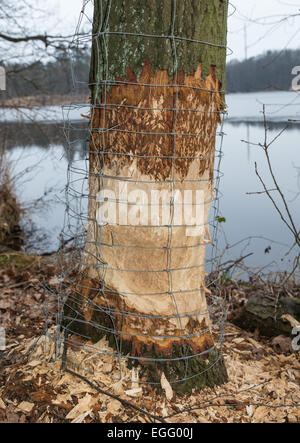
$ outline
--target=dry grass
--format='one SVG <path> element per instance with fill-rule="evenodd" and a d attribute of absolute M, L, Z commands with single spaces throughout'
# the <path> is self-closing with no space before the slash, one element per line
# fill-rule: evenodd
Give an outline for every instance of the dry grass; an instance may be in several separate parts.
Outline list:
<path fill-rule="evenodd" d="M 22 232 L 20 227 L 20 223 L 22 214 L 22 209 L 18 201 L 14 191 L 14 184 L 10 174 L 9 165 L 6 159 L 5 151 L 2 151 L 0 155 L 0 249 L 10 249 L 19 250 L 23 243 Z"/>

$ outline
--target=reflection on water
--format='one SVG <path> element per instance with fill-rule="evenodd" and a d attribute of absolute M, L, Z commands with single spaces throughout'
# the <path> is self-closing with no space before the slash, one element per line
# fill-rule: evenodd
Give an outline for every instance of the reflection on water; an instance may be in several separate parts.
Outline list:
<path fill-rule="evenodd" d="M 4 143 L 6 149 L 14 149 L 18 147 L 24 147 L 22 148 L 32 147 L 47 148 L 55 146 L 59 146 L 63 148 L 66 156 L 70 154 L 74 156 L 77 152 L 83 158 L 87 143 L 87 128 L 88 124 L 85 122 L 80 123 L 74 122 L 65 125 L 63 122 L 51 123 L 43 123 L 39 122 L 35 123 L 26 123 L 6 122 L 4 123 L 0 123 L 0 133 L 1 139 Z"/>
<path fill-rule="evenodd" d="M 266 158 L 262 148 L 257 144 L 264 143 L 265 129 L 263 124 L 226 123 L 225 128 L 226 136 L 224 146 L 224 158 L 222 164 L 224 175 L 221 185 L 221 189 L 224 196 L 221 203 L 221 212 L 227 219 L 227 223 L 223 227 L 224 233 L 221 239 L 222 247 L 227 242 L 232 245 L 244 238 L 252 237 L 237 245 L 231 252 L 235 258 L 239 253 L 246 255 L 248 251 L 254 254 L 245 262 L 252 266 L 266 266 L 274 262 L 273 269 L 286 269 L 289 265 L 288 261 L 294 258 L 293 254 L 282 261 L 293 240 L 291 233 L 277 214 L 272 203 L 265 194 L 255 194 L 264 190 L 255 171 L 255 161 L 257 164 L 258 170 L 268 189 L 274 188 L 268 168 Z M 300 217 L 298 193 L 299 189 L 300 153 L 300 127 L 292 124 L 288 126 L 282 135 L 268 148 L 274 173 L 287 200 L 297 226 L 300 226 Z M 267 123 L 267 138 L 269 144 L 287 125 L 280 123 Z M 283 205 L 275 192 L 271 194 L 281 210 L 285 213 Z M 232 251 L 236 249 L 236 255 Z"/>
<path fill-rule="evenodd" d="M 264 194 L 250 194 L 263 190 L 255 173 L 254 163 L 257 162 L 258 168 L 268 187 L 273 188 L 262 149 L 255 145 L 264 141 L 264 126 L 260 123 L 238 123 L 226 122 L 224 129 L 225 135 L 223 147 L 224 155 L 221 166 L 224 176 L 221 181 L 221 191 L 223 196 L 220 203 L 220 213 L 227 221 L 221 225 L 218 246 L 222 251 L 229 245 L 238 245 L 228 250 L 222 261 L 237 257 L 241 254 L 254 253 L 245 262 L 252 266 L 264 266 L 274 262 L 274 269 L 287 267 L 287 262 L 280 261 L 292 242 L 291 235 L 276 213 L 272 204 Z M 34 221 L 47 232 L 50 240 L 50 249 L 55 249 L 58 245 L 58 237 L 64 223 L 65 208 L 64 203 L 64 189 L 67 179 L 68 160 L 72 163 L 72 167 L 80 172 L 79 179 L 86 169 L 87 125 L 83 123 L 73 123 L 65 128 L 62 123 L 50 124 L 31 124 L 3 123 L 0 127 L 0 134 L 5 143 L 16 175 L 27 168 L 31 171 L 24 175 L 22 183 L 17 190 L 24 202 L 38 198 L 48 189 L 54 188 L 54 200 L 50 206 L 43 211 L 33 214 Z M 300 128 L 295 124 L 289 126 L 282 136 L 275 142 L 270 151 L 273 168 L 283 191 L 286 195 L 298 226 L 300 226 L 299 203 L 297 196 L 299 191 L 300 145 Z M 269 140 L 273 139 L 285 126 L 281 123 L 268 124 L 268 134 Z M 71 184 L 80 193 L 86 187 L 86 183 L 74 180 Z M 251 241 L 246 240 L 240 244 L 241 239 L 252 237 Z"/>
<path fill-rule="evenodd" d="M 31 124 L 17 123 L 0 123 L 0 134 L 7 151 L 7 158 L 10 163 L 13 177 L 17 177 L 16 190 L 18 197 L 26 204 L 39 200 L 42 196 L 46 200 L 46 205 L 38 206 L 36 210 L 30 210 L 29 215 L 34 224 L 47 236 L 48 241 L 35 245 L 38 251 L 53 250 L 57 249 L 59 245 L 59 235 L 64 224 L 65 214 L 65 189 L 67 178 L 67 170 L 69 161 L 74 167 L 85 168 L 85 161 L 87 142 L 87 124 L 77 123 L 64 127 L 63 123 L 48 124 L 36 123 Z"/>

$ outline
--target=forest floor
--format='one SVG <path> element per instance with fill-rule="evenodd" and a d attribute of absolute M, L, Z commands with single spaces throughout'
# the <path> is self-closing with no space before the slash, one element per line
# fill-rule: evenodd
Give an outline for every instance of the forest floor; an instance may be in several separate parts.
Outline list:
<path fill-rule="evenodd" d="M 252 294 L 264 289 L 259 282 L 252 285 L 242 285 L 228 281 L 224 287 L 224 296 L 228 299 L 229 319 L 226 329 L 223 353 L 230 381 L 223 386 L 201 391 L 195 390 L 190 396 L 178 397 L 167 382 L 163 384 L 164 390 L 157 391 L 139 381 L 138 370 L 129 370 L 124 360 L 122 364 L 122 379 L 120 380 L 119 360 L 109 355 L 112 351 L 105 339 L 95 345 L 102 355 L 89 352 L 89 348 L 74 336 L 68 346 L 68 370 L 63 369 L 55 346 L 58 336 L 55 320 L 56 300 L 54 295 L 59 286 L 58 269 L 52 257 L 29 257 L 18 253 L 0 254 L 0 323 L 6 330 L 6 349 L 0 353 L 0 422 L 60 422 L 89 423 L 154 422 L 163 421 L 172 423 L 257 422 L 300 422 L 300 352 L 292 352 L 288 342 L 282 338 L 281 346 L 274 345 L 274 339 L 269 339 L 243 331 L 232 324 L 230 320 Z M 299 288 L 295 288 L 295 292 L 299 293 Z M 48 324 L 45 330 L 45 318 Z M 274 291 L 279 290 L 275 284 Z"/>

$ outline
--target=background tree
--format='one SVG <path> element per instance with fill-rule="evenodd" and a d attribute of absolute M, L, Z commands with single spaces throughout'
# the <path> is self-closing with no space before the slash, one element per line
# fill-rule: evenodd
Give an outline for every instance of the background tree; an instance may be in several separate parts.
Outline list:
<path fill-rule="evenodd" d="M 299 66 L 300 54 L 300 50 L 292 50 L 286 49 L 281 51 L 269 51 L 256 57 L 252 57 L 246 60 L 241 61 L 233 60 L 227 65 L 227 92 L 250 92 L 266 90 L 283 90 L 287 91 L 291 89 L 292 81 L 292 70 L 295 66 Z"/>
<path fill-rule="evenodd" d="M 50 56 L 53 51 L 67 48 L 73 35 L 49 34 L 46 29 L 49 25 L 49 17 L 54 16 L 55 12 L 44 8 L 44 4 L 40 9 L 33 0 L 20 0 L 17 2 L 10 0 L 0 0 L 0 59 L 2 63 L 10 63 L 21 60 L 26 61 L 38 60 L 45 57 Z M 42 29 L 42 32 L 36 32 L 37 29 Z M 45 20 L 48 20 L 47 25 L 45 25 Z"/>
<path fill-rule="evenodd" d="M 45 7 L 44 3 L 40 3 L 30 0 L 21 0 L 17 2 L 10 0 L 0 0 L 0 65 L 4 66 L 6 71 L 7 87 L 5 92 L 1 94 L 0 100 L 2 105 L 7 100 L 15 97 L 57 95 L 69 94 L 73 88 L 71 69 L 71 53 L 74 60 L 74 67 L 78 81 L 86 82 L 90 54 L 86 50 L 85 43 L 73 42 L 73 35 L 67 33 L 63 35 L 58 32 L 48 32 L 50 27 L 55 28 L 56 11 Z M 86 85 L 82 85 L 76 92 L 88 95 L 88 89 Z M 7 106 L 14 106 L 14 102 L 8 102 Z M 45 104 L 42 100 L 37 104 Z M 32 105 L 37 105 L 32 99 Z"/>

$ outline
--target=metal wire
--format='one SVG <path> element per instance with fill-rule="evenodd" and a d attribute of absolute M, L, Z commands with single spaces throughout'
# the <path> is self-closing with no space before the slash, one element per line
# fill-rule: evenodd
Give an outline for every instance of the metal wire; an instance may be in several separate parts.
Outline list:
<path fill-rule="evenodd" d="M 102 91 L 103 103 L 75 104 L 64 107 L 65 121 L 64 129 L 68 141 L 69 151 L 68 182 L 66 189 L 66 213 L 63 234 L 65 239 L 74 237 L 73 253 L 68 254 L 68 266 L 63 268 L 60 290 L 57 294 L 58 309 L 57 322 L 60 328 L 57 337 L 58 349 L 63 345 L 60 332 L 64 331 L 64 336 L 71 335 L 74 330 L 74 325 L 87 325 L 97 331 L 113 335 L 115 340 L 115 352 L 100 351 L 88 342 L 84 346 L 90 353 L 111 355 L 118 358 L 120 369 L 120 380 L 122 376 L 121 362 L 123 358 L 134 361 L 165 362 L 173 363 L 179 361 L 184 363 L 184 376 L 179 379 L 168 380 L 172 383 L 180 383 L 194 378 L 209 370 L 222 359 L 222 347 L 225 330 L 225 305 L 221 298 L 208 293 L 205 283 L 200 287 L 189 289 L 175 290 L 173 272 L 200 269 L 213 271 L 219 263 L 218 250 L 217 246 L 219 202 L 221 195 L 219 188 L 222 173 L 220 169 L 221 165 L 224 132 L 222 123 L 219 131 L 210 133 L 177 132 L 179 116 L 183 113 L 192 113 L 200 116 L 217 114 L 222 118 L 226 111 L 179 108 L 179 91 L 184 88 L 188 90 L 216 94 L 224 91 L 180 84 L 178 77 L 178 65 L 177 42 L 182 41 L 195 45 L 213 47 L 220 51 L 227 51 L 226 40 L 226 18 L 224 14 L 224 36 L 220 44 L 198 40 L 176 35 L 176 22 L 177 0 L 172 0 L 172 19 L 170 35 L 156 35 L 144 33 L 119 32 L 111 31 L 108 27 L 113 0 L 107 0 L 108 13 L 104 14 L 103 0 L 100 4 L 99 31 L 93 34 L 81 33 L 81 27 L 89 1 L 84 0 L 73 43 L 93 42 L 100 52 L 100 41 L 103 60 L 103 78 L 88 84 Z M 88 206 L 92 201 L 97 201 L 97 196 L 90 190 L 87 194 L 88 182 L 92 177 L 99 180 L 101 190 L 106 188 L 106 180 L 134 183 L 169 185 L 171 194 L 170 201 L 162 204 L 170 208 L 170 218 L 167 224 L 155 225 L 139 224 L 134 229 L 160 228 L 168 231 L 168 240 L 166 245 L 143 245 L 123 244 L 116 242 L 109 243 L 102 237 L 103 227 L 96 226 L 100 220 L 89 215 Z M 177 180 L 176 175 L 176 162 L 183 159 L 214 161 L 214 200 L 204 201 L 202 205 L 211 204 L 210 218 L 206 223 L 193 225 L 193 227 L 211 228 L 211 257 L 203 264 L 179 267 L 174 264 L 174 251 L 202 247 L 209 242 L 203 241 L 182 246 L 174 245 L 174 229 L 188 225 L 175 223 L 176 184 L 190 183 L 199 184 L 209 180 L 202 178 Z M 139 83 L 120 80 L 109 80 L 109 57 L 108 38 L 112 35 L 125 38 L 160 39 L 171 41 L 173 55 L 174 82 L 170 84 Z M 204 351 L 194 353 L 189 343 L 190 339 L 209 333 L 212 329 L 206 328 L 191 334 L 152 334 L 126 332 L 116 324 L 117 317 L 147 320 L 166 320 L 175 319 L 178 325 L 177 330 L 184 331 L 182 320 L 206 315 L 217 318 L 215 345 Z M 131 105 L 121 103 L 106 103 L 109 87 L 121 85 L 151 88 L 172 88 L 175 95 L 175 105 L 170 107 Z M 107 127 L 107 112 L 117 112 L 121 109 L 135 110 L 140 112 L 158 111 L 162 113 L 172 112 L 174 117 L 173 126 L 169 132 L 145 131 L 134 130 L 117 126 Z M 170 177 L 163 180 L 133 179 L 117 174 L 108 174 L 105 170 L 108 157 L 118 159 L 127 158 L 163 160 L 170 161 L 171 167 Z M 134 269 L 109 266 L 104 257 L 103 248 L 111 248 L 162 251 L 167 255 L 167 269 Z M 164 274 L 168 275 L 168 291 L 143 293 L 126 291 L 118 291 L 107 287 L 106 278 L 108 270 L 120 273 Z M 153 339 L 182 339 L 187 345 L 181 347 L 181 354 L 177 357 L 155 357 L 130 355 L 124 356 L 123 341 L 125 335 Z M 170 155 L 124 152 L 118 152 L 115 146 L 107 146 L 106 135 L 110 133 L 121 133 L 138 137 L 170 137 L 173 145 Z M 108 294 L 115 294 L 124 299 L 134 297 L 170 296 L 173 306 L 173 312 L 168 315 L 149 315 L 112 306 Z M 213 138 L 219 142 L 213 155 L 184 156 L 178 154 L 178 138 Z M 97 173 L 90 170 L 88 158 L 85 159 L 85 168 L 77 167 L 74 146 L 79 134 L 92 144 L 94 134 L 98 134 L 101 144 L 101 150 L 96 145 L 88 154 L 98 162 L 99 167 Z M 180 311 L 177 300 L 189 294 L 198 294 L 202 291 L 207 292 L 208 308 L 185 313 Z M 101 127 L 93 127 L 92 123 L 78 131 L 74 129 L 70 115 L 72 110 L 90 109 L 91 123 L 96 112 L 101 111 Z M 107 315 L 111 321 L 111 327 L 82 319 L 82 312 L 88 305 L 94 312 Z M 200 357 L 207 359 L 210 355 L 214 357 L 203 371 L 191 374 L 191 360 Z M 98 229 L 98 237 L 92 241 L 87 237 L 86 223 L 90 229 Z M 99 274 L 99 279 L 89 278 L 89 268 L 96 268 Z M 127 205 L 129 201 L 110 198 L 107 202 Z M 96 303 L 100 293 L 105 300 L 106 305 Z M 92 280 L 94 288 L 84 284 L 85 278 Z M 83 82 L 76 82 L 76 76 L 73 71 L 74 89 Z M 133 226 L 128 224 L 109 223 L 113 226 Z M 162 206 L 159 204 L 146 203 L 145 207 Z M 97 255 L 90 251 L 90 246 L 96 247 Z M 90 341 L 91 337 L 75 332 Z M 65 314 L 68 307 L 72 315 Z M 76 134 L 76 140 L 72 139 Z"/>

